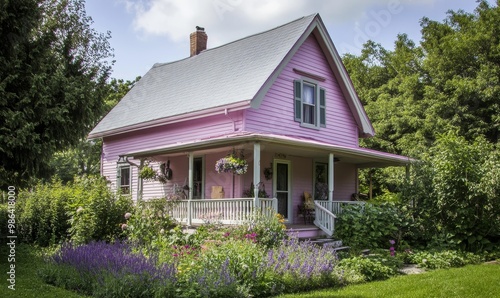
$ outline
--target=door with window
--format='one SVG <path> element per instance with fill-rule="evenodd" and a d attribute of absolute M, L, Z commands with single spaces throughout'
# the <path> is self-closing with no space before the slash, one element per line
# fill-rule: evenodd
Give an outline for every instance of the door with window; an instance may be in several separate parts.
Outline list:
<path fill-rule="evenodd" d="M 194 158 L 193 169 L 193 198 L 196 199 L 202 199 L 204 196 L 204 177 L 203 172 L 204 174 L 203 163 L 203 158 L 201 157 L 196 157 L 198 158 Z"/>
<path fill-rule="evenodd" d="M 286 220 L 290 220 L 291 216 L 291 211 L 290 213 L 291 205 L 291 188 L 290 161 L 284 160 L 274 160 L 273 172 L 274 173 L 273 178 L 273 185 L 274 187 L 273 192 L 277 199 L 277 205 L 278 211 Z"/>

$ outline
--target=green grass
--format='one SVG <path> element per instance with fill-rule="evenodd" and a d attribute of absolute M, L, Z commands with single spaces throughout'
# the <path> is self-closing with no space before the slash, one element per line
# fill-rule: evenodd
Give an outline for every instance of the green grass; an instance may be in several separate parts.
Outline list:
<path fill-rule="evenodd" d="M 42 298 L 65 297 L 69 298 L 84 297 L 73 292 L 49 285 L 44 283 L 37 274 L 37 270 L 45 264 L 41 255 L 35 248 L 27 245 L 19 245 L 16 248 L 15 267 L 16 275 L 16 282 L 15 291 L 8 289 L 7 272 L 9 271 L 8 252 L 8 248 L 3 240 L 0 249 L 0 270 L 1 274 L 0 285 L 0 297 L 38 297 Z"/>
<path fill-rule="evenodd" d="M 465 297 L 469 298 L 482 297 L 480 298 L 500 297 L 500 264 L 483 264 L 481 265 L 469 265 L 461 268 L 445 269 L 428 272 L 424 274 L 401 276 L 382 281 L 348 286 L 341 289 L 330 289 L 314 291 L 306 293 L 284 295 L 278 297 L 282 298 L 290 298 L 294 297 L 307 298 L 333 297 L 354 298 L 377 297 L 403 297 L 407 298 L 420 297 Z"/>

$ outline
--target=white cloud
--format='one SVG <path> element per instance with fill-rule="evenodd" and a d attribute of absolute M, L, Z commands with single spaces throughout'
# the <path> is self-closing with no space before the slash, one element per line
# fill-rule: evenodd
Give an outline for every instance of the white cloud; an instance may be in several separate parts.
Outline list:
<path fill-rule="evenodd" d="M 370 12 L 377 12 L 384 9 L 388 9 L 388 5 L 397 5 L 404 10 L 411 10 L 410 6 L 431 4 L 439 0 L 362 0 L 340 1 L 305 0 L 276 0 L 272 1 L 266 0 L 182 0 L 125 0 L 126 7 L 134 16 L 134 28 L 143 34 L 166 36 L 172 41 L 178 43 L 187 43 L 189 35 L 197 25 L 205 27 L 209 37 L 209 47 L 214 47 L 242 37 L 275 27 L 303 16 L 318 12 L 320 13 L 325 23 L 332 25 L 348 21 L 354 24 L 371 17 Z"/>

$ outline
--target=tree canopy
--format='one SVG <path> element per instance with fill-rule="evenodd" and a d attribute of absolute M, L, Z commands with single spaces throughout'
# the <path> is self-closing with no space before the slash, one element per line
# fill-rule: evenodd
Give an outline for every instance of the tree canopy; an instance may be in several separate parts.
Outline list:
<path fill-rule="evenodd" d="M 0 105 L 0 145 L 1 156 L 0 181 L 2 185 L 12 184 L 23 185 L 31 178 L 40 175 L 47 170 L 47 164 L 54 152 L 76 145 L 85 136 L 102 114 L 105 108 L 104 98 L 107 93 L 107 82 L 111 69 L 113 53 L 109 43 L 110 34 L 98 32 L 91 28 L 92 20 L 86 14 L 84 0 L 20 0 L 16 1 L 0 0 L 0 8 Z"/>
<path fill-rule="evenodd" d="M 427 18 L 421 19 L 422 39 L 418 45 L 404 34 L 397 36 L 394 50 L 390 51 L 371 41 L 365 44 L 360 56 L 346 55 L 344 61 L 359 95 L 375 128 L 377 134 L 375 138 L 363 140 L 363 144 L 368 147 L 417 157 L 433 144 L 437 136 L 451 130 L 457 131 L 469 141 L 483 135 L 490 142 L 495 143 L 499 141 L 500 114 L 500 7 L 489 5 L 487 1 L 479 1 L 476 11 L 470 13 L 462 11 L 449 11 L 444 22 L 433 21 Z"/>

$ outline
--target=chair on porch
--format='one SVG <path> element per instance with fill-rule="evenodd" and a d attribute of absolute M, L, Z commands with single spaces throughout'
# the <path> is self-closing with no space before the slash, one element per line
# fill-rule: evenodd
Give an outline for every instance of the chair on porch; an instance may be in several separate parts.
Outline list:
<path fill-rule="evenodd" d="M 303 197 L 304 201 L 303 204 L 299 205 L 298 208 L 298 214 L 304 218 L 304 224 L 313 223 L 315 218 L 315 212 L 314 201 L 311 194 L 308 192 L 304 192 Z"/>

